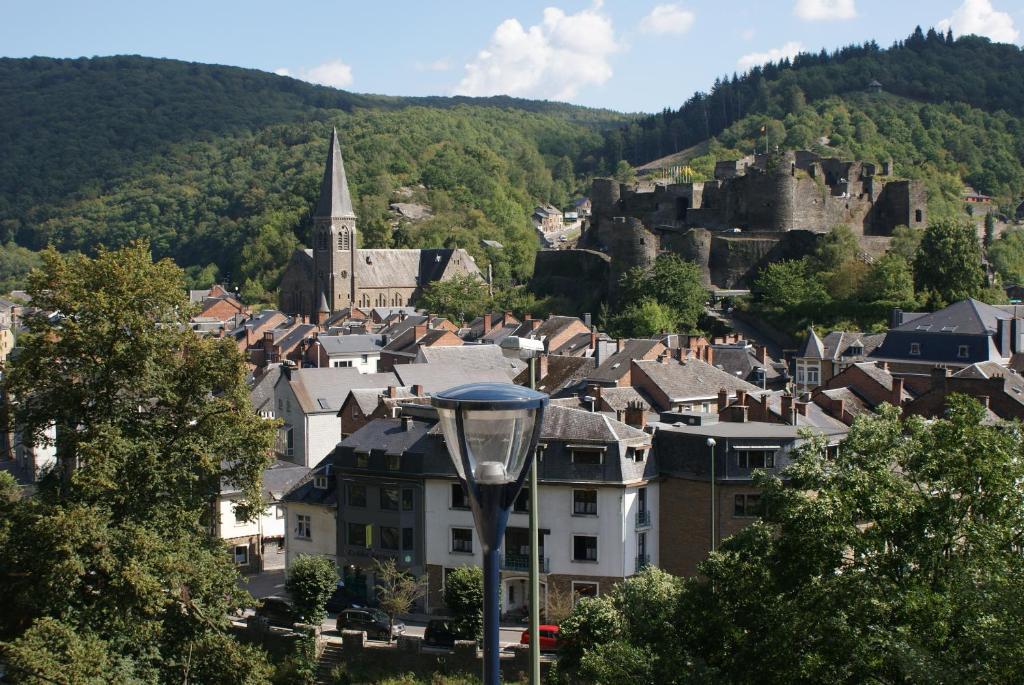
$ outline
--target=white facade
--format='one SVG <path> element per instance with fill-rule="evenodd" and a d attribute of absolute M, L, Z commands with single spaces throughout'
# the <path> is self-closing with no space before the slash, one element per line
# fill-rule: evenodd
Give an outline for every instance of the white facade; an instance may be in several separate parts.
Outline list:
<path fill-rule="evenodd" d="M 285 533 L 284 505 L 280 503 L 270 503 L 265 511 L 254 521 L 240 521 L 235 514 L 234 507 L 235 500 L 230 497 L 222 497 L 218 499 L 218 520 L 215 530 L 218 537 L 227 540 L 248 536 L 260 536 L 264 538 L 283 538 Z"/>
<path fill-rule="evenodd" d="M 327 557 L 336 563 L 337 539 L 336 508 L 295 502 L 288 502 L 281 505 L 285 512 L 286 567 L 290 567 L 294 560 L 300 555 L 318 555 Z"/>
<path fill-rule="evenodd" d="M 335 354 L 329 356 L 329 367 L 349 367 L 354 368 L 361 373 L 377 373 L 380 356 L 379 352 L 371 353 Z"/>
<path fill-rule="evenodd" d="M 637 555 L 643 554 L 645 563 L 658 564 L 658 532 L 657 528 L 658 486 L 656 481 L 644 484 L 623 486 L 594 484 L 562 485 L 541 484 L 538 494 L 539 529 L 549 531 L 543 538 L 542 573 L 600 578 L 625 578 L 638 571 Z M 482 565 L 482 553 L 471 510 L 452 507 L 452 480 L 431 479 L 426 481 L 425 514 L 426 519 L 425 564 L 451 568 L 467 565 Z M 597 538 L 596 560 L 575 559 L 576 536 Z M 576 498 L 573 492 L 577 491 L 596 491 L 596 514 L 577 513 Z M 472 532 L 472 553 L 453 549 L 453 529 Z M 646 509 L 650 513 L 639 532 L 637 527 L 638 490 L 645 487 Z M 528 529 L 528 513 L 514 512 L 509 517 L 508 528 Z M 646 533 L 645 549 L 640 549 L 638 532 Z M 502 555 L 515 554 L 521 550 L 508 550 L 503 543 Z M 507 569 L 502 574 L 507 577 L 516 573 Z M 601 594 L 609 588 L 600 587 Z M 510 603 L 506 595 L 506 610 Z"/>
<path fill-rule="evenodd" d="M 311 468 L 317 464 L 332 451 L 341 439 L 341 418 L 334 412 L 305 414 L 295 396 L 290 384 L 282 380 L 275 387 L 275 414 L 284 424 L 280 429 L 279 449 L 283 458 Z M 288 434 L 290 430 L 291 436 L 289 440 Z"/>

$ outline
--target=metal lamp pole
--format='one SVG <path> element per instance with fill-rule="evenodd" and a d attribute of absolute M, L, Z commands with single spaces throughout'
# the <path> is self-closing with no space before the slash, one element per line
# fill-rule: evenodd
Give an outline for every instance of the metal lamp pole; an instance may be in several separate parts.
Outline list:
<path fill-rule="evenodd" d="M 529 581 L 530 588 L 529 599 L 529 644 L 531 668 L 530 685 L 541 685 L 540 670 L 539 626 L 539 552 L 538 507 L 538 461 L 536 452 L 533 457 L 529 475 L 529 532 L 530 548 Z M 529 359 L 530 389 L 536 390 L 536 377 L 535 373 L 536 357 L 532 355 Z"/>
<path fill-rule="evenodd" d="M 716 546 L 716 527 L 715 516 L 716 510 L 715 487 L 715 449 L 716 443 L 715 439 L 710 437 L 705 441 L 710 450 L 710 518 L 711 516 L 710 531 L 711 535 L 710 540 L 710 551 L 714 553 Z"/>

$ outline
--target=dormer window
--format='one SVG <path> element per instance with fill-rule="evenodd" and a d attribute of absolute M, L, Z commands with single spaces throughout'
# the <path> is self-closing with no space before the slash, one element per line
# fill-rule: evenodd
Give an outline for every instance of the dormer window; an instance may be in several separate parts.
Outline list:
<path fill-rule="evenodd" d="M 921 352 L 920 343 L 914 342 L 910 344 L 909 354 L 913 356 L 920 356 Z"/>
<path fill-rule="evenodd" d="M 314 478 L 314 488 L 322 490 L 326 490 L 328 486 L 328 478 L 324 475 L 316 475 Z"/>
<path fill-rule="evenodd" d="M 960 359 L 967 359 L 969 356 L 969 345 L 959 345 L 958 350 L 957 357 Z"/>
<path fill-rule="evenodd" d="M 848 351 L 851 356 L 859 356 L 863 355 L 863 347 L 859 346 L 851 346 Z"/>

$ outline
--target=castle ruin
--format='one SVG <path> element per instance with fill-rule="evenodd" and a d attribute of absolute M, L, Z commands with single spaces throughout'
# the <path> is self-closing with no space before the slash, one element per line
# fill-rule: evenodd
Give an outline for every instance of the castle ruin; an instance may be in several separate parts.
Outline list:
<path fill-rule="evenodd" d="M 581 237 L 580 247 L 600 250 L 611 256 L 609 287 L 613 297 L 618 277 L 632 266 L 649 266 L 660 253 L 671 252 L 702 266 L 708 286 L 727 289 L 748 287 L 758 271 L 768 262 L 801 257 L 813 251 L 820 236 L 840 224 L 848 225 L 858 236 L 864 251 L 869 254 L 884 250 L 895 226 L 925 227 L 927 196 L 920 182 L 891 178 L 891 162 L 873 163 L 822 157 L 810 151 L 788 151 L 717 162 L 712 181 L 629 186 L 610 179 L 595 179 L 591 193 L 592 216 Z"/>

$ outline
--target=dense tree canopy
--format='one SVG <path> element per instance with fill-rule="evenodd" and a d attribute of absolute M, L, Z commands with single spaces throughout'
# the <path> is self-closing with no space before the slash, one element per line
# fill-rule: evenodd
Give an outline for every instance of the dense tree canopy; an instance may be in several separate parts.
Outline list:
<path fill-rule="evenodd" d="M 674 255 L 661 255 L 649 269 L 634 267 L 621 276 L 619 284 L 618 306 L 621 313 L 607 318 L 606 325 L 613 334 L 625 336 L 646 336 L 683 330 L 695 330 L 701 318 L 708 295 L 699 267 L 693 262 L 685 261 Z"/>
<path fill-rule="evenodd" d="M 936 307 L 971 297 L 977 297 L 984 287 L 984 275 L 981 250 L 974 227 L 964 222 L 941 221 L 933 223 L 925 230 L 914 261 L 914 275 L 917 289 L 928 297 Z"/>
<path fill-rule="evenodd" d="M 27 316 L 19 354 L 4 375 L 4 394 L 13 400 L 13 417 L 26 443 L 51 444 L 55 428 L 57 463 L 32 498 L 0 497 L 0 585 L 6 602 L 0 620 L 2 647 L 22 668 L 54 678 L 76 654 L 99 654 L 81 676 L 111 682 L 181 682 L 188 675 L 195 683 L 266 682 L 268 669 L 264 654 L 234 641 L 228 632 L 228 614 L 251 600 L 237 585 L 237 573 L 221 542 L 209 534 L 211 503 L 225 483 L 240 491 L 239 512 L 247 517 L 262 509 L 261 478 L 274 437 L 274 427 L 251 411 L 242 356 L 230 341 L 196 338 L 187 324 L 190 311 L 181 271 L 168 261 L 152 262 L 148 246 L 140 244 L 115 252 L 100 251 L 95 259 L 43 252 L 43 268 L 32 273 L 28 291 L 40 313 Z M 59 636 L 73 631 L 77 638 L 63 645 Z"/>

